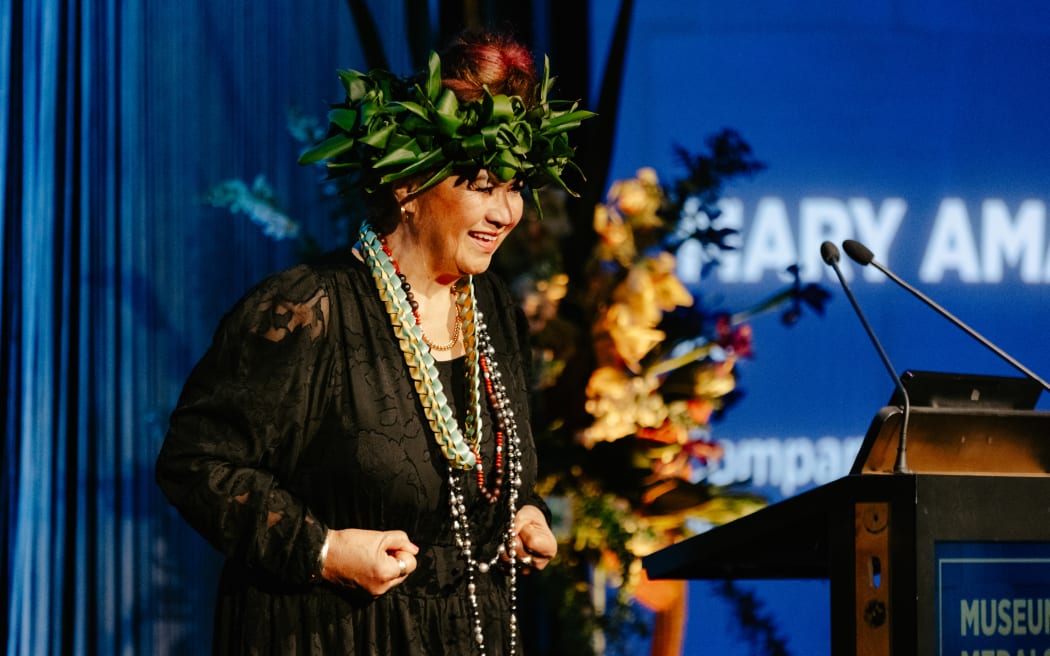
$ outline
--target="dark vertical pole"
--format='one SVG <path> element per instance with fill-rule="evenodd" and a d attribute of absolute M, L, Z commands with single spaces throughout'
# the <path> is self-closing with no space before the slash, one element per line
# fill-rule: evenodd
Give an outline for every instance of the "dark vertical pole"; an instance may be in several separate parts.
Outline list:
<path fill-rule="evenodd" d="M 440 0 L 438 9 L 439 47 L 447 42 L 456 34 L 466 28 L 468 23 L 467 6 L 468 2 L 464 0 Z"/>
<path fill-rule="evenodd" d="M 425 67 L 430 50 L 439 48 L 440 44 L 436 43 L 437 31 L 430 13 L 429 0 L 405 0 L 405 26 L 412 66 L 412 70 L 420 70 Z"/>
<path fill-rule="evenodd" d="M 594 99 L 590 97 L 592 60 L 591 55 L 589 2 L 585 0 L 563 0 L 550 7 L 549 18 L 550 57 L 553 71 L 557 78 L 553 94 L 555 98 L 578 99 L 585 108 L 595 110 Z M 595 237 L 590 224 L 594 199 L 601 197 L 602 191 L 588 192 L 591 187 L 604 184 L 604 171 L 599 172 L 592 163 L 591 153 L 599 136 L 595 129 L 596 118 L 585 122 L 570 138 L 577 151 L 576 159 L 588 181 L 584 185 L 573 180 L 572 187 L 582 194 L 580 199 L 569 198 L 566 205 L 573 228 L 569 243 L 563 245 L 565 270 L 572 281 L 582 281 L 584 267 L 593 248 Z"/>

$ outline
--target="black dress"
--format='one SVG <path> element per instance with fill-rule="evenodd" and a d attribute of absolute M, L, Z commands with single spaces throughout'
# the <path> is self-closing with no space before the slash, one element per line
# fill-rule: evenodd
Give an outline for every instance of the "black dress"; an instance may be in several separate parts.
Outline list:
<path fill-rule="evenodd" d="M 303 265 L 275 275 L 251 290 L 222 321 L 212 344 L 187 381 L 157 462 L 158 484 L 191 525 L 227 556 L 217 601 L 214 643 L 215 654 L 274 654 L 437 655 L 474 654 L 463 560 L 452 543 L 448 494 L 448 464 L 435 443 L 369 269 L 347 250 L 311 266 Z M 417 569 L 400 585 L 375 599 L 360 591 L 337 587 L 317 578 L 317 562 L 326 529 L 403 530 L 420 549 Z M 532 492 L 537 462 L 527 420 L 528 345 L 524 319 L 504 287 L 490 274 L 475 276 L 476 294 L 519 427 L 524 472 L 519 504 L 544 505 Z M 506 653 L 509 611 L 506 575 L 500 567 L 477 577 L 488 654 Z M 486 560 L 494 554 L 507 518 L 507 494 L 493 507 L 479 494 L 472 476 L 467 476 L 473 540 Z M 438 363 L 446 388 L 463 389 L 462 363 Z M 490 432 L 483 436 L 483 462 L 492 463 L 493 438 Z"/>

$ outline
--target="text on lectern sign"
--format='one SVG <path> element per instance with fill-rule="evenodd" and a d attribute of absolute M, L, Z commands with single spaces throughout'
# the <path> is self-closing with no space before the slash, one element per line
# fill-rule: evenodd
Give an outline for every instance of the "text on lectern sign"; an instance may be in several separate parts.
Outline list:
<path fill-rule="evenodd" d="M 938 653 L 942 656 L 1050 656 L 1050 543 L 1034 542 L 942 542 L 935 546 L 938 623 Z"/>

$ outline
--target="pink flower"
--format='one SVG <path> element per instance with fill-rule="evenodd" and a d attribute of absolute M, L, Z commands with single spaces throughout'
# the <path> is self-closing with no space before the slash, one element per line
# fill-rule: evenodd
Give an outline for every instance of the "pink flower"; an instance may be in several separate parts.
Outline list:
<path fill-rule="evenodd" d="M 717 320 L 716 329 L 717 337 L 716 342 L 728 351 L 739 357 L 749 357 L 753 355 L 752 343 L 753 331 L 749 324 L 742 324 L 733 328 L 728 315 L 722 315 Z"/>

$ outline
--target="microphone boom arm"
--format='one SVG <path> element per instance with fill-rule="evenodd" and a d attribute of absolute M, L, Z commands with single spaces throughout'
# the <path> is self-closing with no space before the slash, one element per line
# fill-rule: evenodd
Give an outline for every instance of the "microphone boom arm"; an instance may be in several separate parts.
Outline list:
<path fill-rule="evenodd" d="M 902 279 L 886 267 L 872 258 L 869 263 L 892 280 L 922 301 L 1001 358 L 1033 380 L 1039 383 L 1045 390 L 1050 391 L 1050 384 L 987 339 L 923 293 Z"/>

